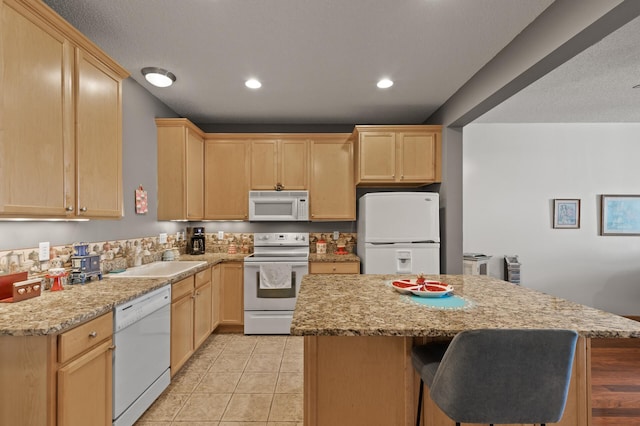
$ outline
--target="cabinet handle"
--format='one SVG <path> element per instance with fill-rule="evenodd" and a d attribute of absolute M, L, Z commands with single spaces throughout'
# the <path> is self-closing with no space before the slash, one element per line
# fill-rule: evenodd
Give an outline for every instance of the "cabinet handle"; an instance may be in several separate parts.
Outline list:
<path fill-rule="evenodd" d="M 393 174 L 392 177 L 393 178 L 395 179 L 395 174 Z"/>
<path fill-rule="evenodd" d="M 80 210 L 81 212 L 85 212 L 87 211 L 87 207 L 81 207 Z"/>
<path fill-rule="evenodd" d="M 95 331 L 93 331 L 89 333 L 89 337 L 92 338 L 93 338 L 97 337 L 97 332 Z"/>
<path fill-rule="evenodd" d="M 70 212 L 74 210 L 74 207 L 72 206 L 67 206 L 66 209 L 66 211 Z"/>
<path fill-rule="evenodd" d="M 109 350 L 115 350 L 116 346 L 115 345 L 111 345 L 108 349 Z"/>

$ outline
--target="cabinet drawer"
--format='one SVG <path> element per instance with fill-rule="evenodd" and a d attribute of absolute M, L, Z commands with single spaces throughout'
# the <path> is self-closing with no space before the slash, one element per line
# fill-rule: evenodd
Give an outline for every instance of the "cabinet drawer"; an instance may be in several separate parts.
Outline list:
<path fill-rule="evenodd" d="M 211 268 L 208 268 L 204 270 L 199 272 L 195 275 L 195 287 L 197 288 L 211 281 Z"/>
<path fill-rule="evenodd" d="M 113 317 L 112 313 L 108 313 L 79 326 L 58 336 L 58 359 L 60 363 L 64 363 L 78 355 L 88 350 L 113 335 Z"/>
<path fill-rule="evenodd" d="M 194 287 L 194 276 L 191 276 L 172 284 L 172 301 L 177 300 L 188 294 L 192 294 Z"/>
<path fill-rule="evenodd" d="M 311 262 L 309 266 L 309 272 L 312 274 L 360 274 L 359 262 Z"/>

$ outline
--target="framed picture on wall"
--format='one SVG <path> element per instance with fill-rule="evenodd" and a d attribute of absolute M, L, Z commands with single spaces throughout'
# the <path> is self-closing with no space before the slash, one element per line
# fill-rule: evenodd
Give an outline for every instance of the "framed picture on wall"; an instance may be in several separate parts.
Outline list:
<path fill-rule="evenodd" d="M 601 235 L 640 235 L 640 195 L 601 195 Z"/>
<path fill-rule="evenodd" d="M 554 199 L 554 214 L 553 227 L 559 229 L 576 229 L 580 228 L 580 199 Z"/>

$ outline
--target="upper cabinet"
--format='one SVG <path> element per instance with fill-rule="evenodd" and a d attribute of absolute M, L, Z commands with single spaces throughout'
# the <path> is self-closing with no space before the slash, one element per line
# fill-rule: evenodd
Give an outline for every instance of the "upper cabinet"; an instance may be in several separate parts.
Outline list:
<path fill-rule="evenodd" d="M 305 190 L 308 186 L 308 140 L 304 138 L 277 138 L 275 134 L 273 139 L 251 139 L 251 190 Z"/>
<path fill-rule="evenodd" d="M 250 147 L 250 142 L 244 137 L 237 138 L 233 135 L 216 135 L 208 134 L 205 143 L 205 159 L 204 184 L 205 188 L 204 203 L 204 218 L 208 220 L 248 220 L 248 199 L 250 167 L 249 155 Z"/>
<path fill-rule="evenodd" d="M 172 119 L 156 119 L 158 144 L 158 220 L 203 220 L 204 214 L 204 133 L 187 119 L 179 118 Z"/>
<path fill-rule="evenodd" d="M 62 218 L 118 218 L 122 216 L 122 133 L 121 82 L 129 74 L 42 2 L 33 0 L 1 0 L 0 73 L 0 178 L 0 217 Z"/>
<path fill-rule="evenodd" d="M 393 185 L 408 186 L 418 186 L 441 181 L 441 126 L 413 125 L 407 126 L 357 126 L 353 133 L 353 138 L 356 148 L 355 164 L 356 168 L 356 183 L 360 186 L 389 186 Z"/>
<path fill-rule="evenodd" d="M 310 143 L 311 159 L 310 188 L 309 194 L 310 198 L 310 221 L 356 221 L 356 210 L 355 205 L 356 195 L 354 181 L 353 152 L 353 143 L 349 139 L 349 134 L 329 134 L 314 136 Z"/>

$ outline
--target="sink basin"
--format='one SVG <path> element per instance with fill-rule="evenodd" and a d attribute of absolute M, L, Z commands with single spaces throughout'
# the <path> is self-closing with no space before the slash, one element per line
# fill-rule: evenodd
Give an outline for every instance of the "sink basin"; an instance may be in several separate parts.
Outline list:
<path fill-rule="evenodd" d="M 112 273 L 107 276 L 115 278 L 170 278 L 193 269 L 197 268 L 206 264 L 206 261 L 160 261 L 140 266 L 128 268 L 126 271 L 119 273 Z"/>

